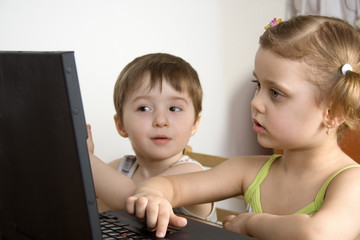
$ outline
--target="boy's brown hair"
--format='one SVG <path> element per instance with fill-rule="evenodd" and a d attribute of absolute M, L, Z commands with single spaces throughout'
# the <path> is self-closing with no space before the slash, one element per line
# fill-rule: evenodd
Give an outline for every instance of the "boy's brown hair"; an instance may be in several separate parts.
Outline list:
<path fill-rule="evenodd" d="M 154 53 L 138 57 L 126 65 L 124 69 L 121 72 L 115 84 L 114 91 L 114 103 L 117 115 L 121 123 L 122 121 L 122 109 L 127 96 L 137 90 L 143 83 L 142 81 L 145 73 L 150 73 L 150 79 L 149 90 L 153 89 L 158 83 L 161 88 L 163 79 L 173 87 L 177 91 L 182 92 L 186 91 L 192 100 L 195 111 L 195 122 L 202 109 L 202 97 L 203 93 L 199 78 L 197 73 L 188 62 L 179 57 L 170 54 L 162 53 Z"/>

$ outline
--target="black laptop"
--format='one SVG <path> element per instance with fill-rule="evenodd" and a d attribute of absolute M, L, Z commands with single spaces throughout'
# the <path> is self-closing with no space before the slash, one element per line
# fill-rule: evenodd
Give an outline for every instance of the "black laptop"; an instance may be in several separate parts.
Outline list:
<path fill-rule="evenodd" d="M 144 225 L 123 211 L 111 211 L 98 214 L 86 142 L 87 132 L 76 68 L 73 52 L 36 52 L 0 51 L 0 240 L 30 240 L 115 239 L 155 239 L 154 234 L 147 231 Z M 188 225 L 180 230 L 170 229 L 167 234 L 166 239 L 253 239 L 223 229 L 190 219 L 188 219 Z M 131 230 L 123 230 L 124 227 Z"/>

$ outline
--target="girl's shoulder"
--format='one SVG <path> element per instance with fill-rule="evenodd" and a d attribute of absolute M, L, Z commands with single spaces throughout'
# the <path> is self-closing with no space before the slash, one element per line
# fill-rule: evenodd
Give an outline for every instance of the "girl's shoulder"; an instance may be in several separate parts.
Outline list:
<path fill-rule="evenodd" d="M 346 212 L 356 217 L 357 219 L 360 214 L 359 204 L 360 200 L 360 165 L 356 164 L 351 164 L 338 170 L 333 174 L 328 179 L 324 184 L 322 188 L 325 192 L 323 195 L 324 203 L 323 208 L 319 210 L 326 214 L 326 211 L 333 215 L 341 215 L 338 213 Z"/>
<path fill-rule="evenodd" d="M 267 162 L 277 159 L 279 155 L 255 155 L 253 156 L 240 156 L 233 158 L 229 159 L 229 163 L 234 166 L 238 166 L 242 170 L 246 170 L 246 172 L 253 172 L 257 173 Z"/>
<path fill-rule="evenodd" d="M 359 190 L 360 188 L 360 165 L 356 163 L 345 166 L 343 167 L 342 167 L 333 173 L 328 179 L 329 185 L 334 185 L 334 187 L 338 186 L 341 187 L 353 185 L 359 186 Z"/>
<path fill-rule="evenodd" d="M 237 179 L 232 179 L 240 183 L 241 183 L 241 189 L 246 189 L 254 180 L 261 169 L 268 162 L 276 156 L 266 155 L 255 155 L 253 156 L 240 156 L 231 158 L 218 166 L 219 171 L 225 172 L 229 175 Z"/>
<path fill-rule="evenodd" d="M 360 181 L 360 165 L 348 156 L 345 156 L 342 161 L 339 161 L 338 165 L 335 165 L 332 171 L 331 170 L 331 175 L 328 181 L 334 182 L 338 182 L 350 180 L 350 182 L 354 182 L 355 178 L 359 183 Z"/>

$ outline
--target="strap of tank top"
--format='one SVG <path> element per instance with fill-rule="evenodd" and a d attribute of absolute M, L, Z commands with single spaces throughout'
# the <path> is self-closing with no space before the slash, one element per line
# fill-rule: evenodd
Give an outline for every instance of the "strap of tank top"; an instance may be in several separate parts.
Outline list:
<path fill-rule="evenodd" d="M 169 168 L 182 164 L 190 163 L 194 163 L 202 167 L 203 169 L 204 167 L 203 168 L 202 164 L 195 160 L 190 158 L 189 156 L 185 155 L 183 156 L 179 159 L 179 160 L 168 167 Z"/>
<path fill-rule="evenodd" d="M 317 209 L 319 209 L 322 205 L 323 204 L 326 193 L 327 188 L 330 183 L 337 175 L 346 170 L 350 168 L 359 167 L 360 167 L 360 165 L 358 164 L 353 164 L 355 165 L 350 165 L 343 168 L 339 170 L 329 177 L 325 183 L 323 184 L 321 188 L 317 194 L 314 202 Z"/>
<path fill-rule="evenodd" d="M 252 183 L 251 183 L 247 189 L 244 194 L 245 202 L 247 205 L 251 202 L 253 210 L 257 212 L 262 212 L 262 211 L 259 193 L 260 194 L 259 186 L 268 174 L 270 168 L 273 162 L 278 159 L 282 155 L 273 154 L 270 158 L 262 167 Z"/>

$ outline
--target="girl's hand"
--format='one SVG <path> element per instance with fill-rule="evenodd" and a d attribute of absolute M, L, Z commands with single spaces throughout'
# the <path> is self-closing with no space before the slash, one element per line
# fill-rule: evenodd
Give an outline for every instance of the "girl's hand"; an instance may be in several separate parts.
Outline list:
<path fill-rule="evenodd" d="M 246 235 L 250 235 L 249 234 L 246 228 L 246 224 L 248 219 L 256 213 L 243 213 L 236 216 L 235 215 L 231 215 L 224 218 L 223 223 L 223 228 L 231 231 Z"/>
<path fill-rule="evenodd" d="M 134 215 L 141 220 L 145 220 L 148 228 L 153 231 L 156 230 L 156 236 L 159 238 L 163 238 L 166 234 L 167 226 L 170 225 L 174 227 L 183 227 L 187 224 L 187 220 L 184 218 L 176 216 L 173 211 L 170 203 L 165 199 L 161 197 L 152 195 L 146 195 L 138 194 L 128 198 L 126 204 L 126 209 L 128 213 Z"/>

